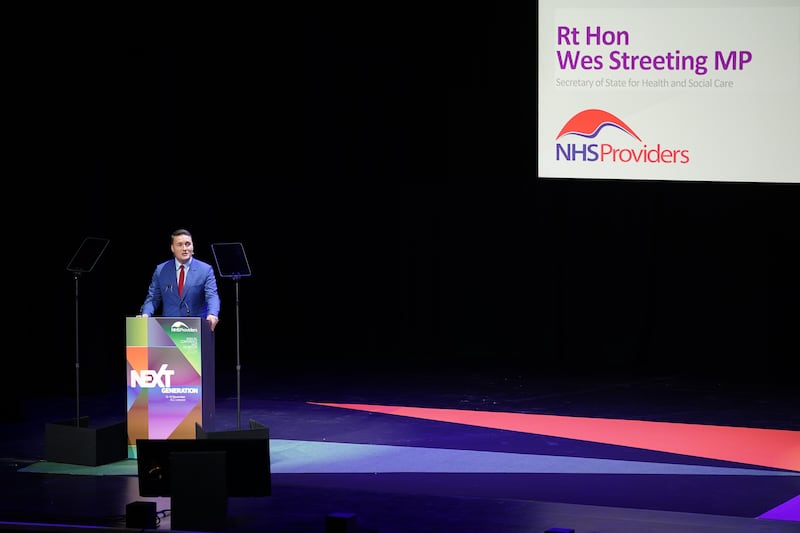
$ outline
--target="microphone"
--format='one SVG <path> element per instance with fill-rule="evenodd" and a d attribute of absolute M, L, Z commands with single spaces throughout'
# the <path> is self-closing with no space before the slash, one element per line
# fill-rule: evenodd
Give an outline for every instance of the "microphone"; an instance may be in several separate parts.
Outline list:
<path fill-rule="evenodd" d="M 186 309 L 186 316 L 189 317 L 190 315 L 190 309 L 188 305 L 188 303 L 184 302 L 183 303 Z"/>

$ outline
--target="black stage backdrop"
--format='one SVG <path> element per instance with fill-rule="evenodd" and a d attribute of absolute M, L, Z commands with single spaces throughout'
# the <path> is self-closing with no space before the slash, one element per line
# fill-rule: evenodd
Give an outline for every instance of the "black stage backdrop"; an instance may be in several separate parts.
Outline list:
<path fill-rule="evenodd" d="M 13 335 L 26 346 L 12 361 L 38 391 L 72 391 L 76 348 L 86 391 L 124 384 L 124 320 L 138 312 L 155 264 L 170 257 L 169 234 L 179 226 L 193 231 L 197 257 L 213 263 L 212 242 L 243 242 L 254 275 L 239 282 L 240 352 L 244 375 L 276 372 L 405 370 L 446 374 L 455 371 L 694 374 L 786 383 L 797 372 L 800 226 L 800 190 L 796 185 L 548 180 L 535 176 L 536 89 L 535 4 L 529 6 L 414 10 L 406 7 L 284 9 L 180 23 L 153 34 L 111 18 L 93 28 L 55 20 L 35 24 L 15 48 L 13 105 L 20 117 L 11 146 L 23 163 L 8 178 L 7 255 Z M 236 302 L 233 280 L 218 279 L 224 306 L 216 341 L 219 381 L 234 374 Z M 110 244 L 94 271 L 78 278 L 79 344 L 75 345 L 76 282 L 65 266 L 86 236 L 109 238 Z"/>

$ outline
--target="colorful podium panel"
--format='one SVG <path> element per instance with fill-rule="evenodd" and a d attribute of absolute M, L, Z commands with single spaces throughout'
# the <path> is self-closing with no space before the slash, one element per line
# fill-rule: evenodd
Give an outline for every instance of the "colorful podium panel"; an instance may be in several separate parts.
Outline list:
<path fill-rule="evenodd" d="M 135 448 L 136 439 L 194 439 L 196 434 L 195 424 L 200 424 L 205 430 L 213 430 L 215 414 L 214 351 L 213 335 L 206 321 L 200 318 L 184 317 L 158 317 L 140 318 L 128 317 L 126 321 L 127 395 L 127 418 L 128 446 Z"/>

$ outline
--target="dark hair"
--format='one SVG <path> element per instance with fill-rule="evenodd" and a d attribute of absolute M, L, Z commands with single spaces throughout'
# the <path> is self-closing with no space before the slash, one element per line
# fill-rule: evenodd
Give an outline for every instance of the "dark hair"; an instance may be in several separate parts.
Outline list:
<path fill-rule="evenodd" d="M 182 235 L 183 235 L 187 236 L 191 238 L 192 236 L 190 232 L 186 229 L 180 228 L 172 232 L 170 242 L 173 242 L 175 237 Z"/>

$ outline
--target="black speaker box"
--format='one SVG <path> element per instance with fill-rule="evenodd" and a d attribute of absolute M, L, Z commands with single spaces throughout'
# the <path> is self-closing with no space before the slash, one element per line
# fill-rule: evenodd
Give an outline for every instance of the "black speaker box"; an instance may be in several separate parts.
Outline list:
<path fill-rule="evenodd" d="M 137 501 L 130 503 L 126 506 L 126 528 L 133 529 L 156 529 L 158 525 L 156 503 L 154 502 Z"/>
<path fill-rule="evenodd" d="M 128 455 L 127 434 L 127 422 L 120 422 L 108 426 L 96 428 L 89 427 L 89 417 L 82 417 L 78 420 L 72 419 L 54 423 L 47 423 L 45 429 L 45 457 L 47 461 L 92 466 L 97 466 L 127 459 Z"/>
<path fill-rule="evenodd" d="M 170 457 L 171 479 L 171 528 L 181 530 L 210 531 L 221 531 L 226 527 L 227 514 L 226 452 L 221 451 L 173 452 Z"/>

